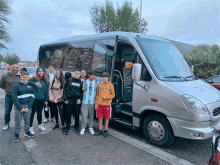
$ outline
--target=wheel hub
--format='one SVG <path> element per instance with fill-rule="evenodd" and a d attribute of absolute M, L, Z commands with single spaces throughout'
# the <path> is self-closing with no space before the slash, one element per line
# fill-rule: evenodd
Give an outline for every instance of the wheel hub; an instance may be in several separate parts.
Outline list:
<path fill-rule="evenodd" d="M 148 133 L 152 139 L 154 139 L 156 141 L 160 141 L 164 139 L 165 135 L 165 129 L 161 123 L 157 121 L 151 121 L 148 125 Z"/>

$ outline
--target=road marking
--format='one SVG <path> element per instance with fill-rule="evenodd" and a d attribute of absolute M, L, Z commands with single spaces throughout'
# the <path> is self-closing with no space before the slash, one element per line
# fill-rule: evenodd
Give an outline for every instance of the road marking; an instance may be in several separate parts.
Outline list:
<path fill-rule="evenodd" d="M 128 136 L 124 134 L 114 130 L 110 128 L 108 128 L 108 133 L 112 136 L 136 147 L 152 155 L 165 161 L 174 165 L 194 165 L 194 164 L 185 160 L 168 153 L 157 148 L 149 144 L 147 144 L 138 140 Z M 98 127 L 98 123 L 96 122 L 94 122 L 94 125 L 97 129 Z"/>
<path fill-rule="evenodd" d="M 37 145 L 35 141 L 31 138 L 30 140 L 26 141 L 23 142 L 30 153 L 30 149 L 35 146 Z"/>

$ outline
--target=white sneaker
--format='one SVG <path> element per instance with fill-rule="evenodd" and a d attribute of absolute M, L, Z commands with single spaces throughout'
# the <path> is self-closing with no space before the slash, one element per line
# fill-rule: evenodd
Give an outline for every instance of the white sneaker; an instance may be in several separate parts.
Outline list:
<path fill-rule="evenodd" d="M 85 131 L 85 128 L 83 128 L 82 130 L 81 128 L 80 134 L 83 135 Z"/>
<path fill-rule="evenodd" d="M 42 130 L 40 131 L 45 131 L 46 129 L 46 127 L 45 129 L 41 123 L 39 126 L 38 124 L 38 129 Z"/>
<path fill-rule="evenodd" d="M 35 134 L 34 130 L 33 132 L 33 127 L 29 127 L 31 128 L 29 130 L 31 134 Z"/>
<path fill-rule="evenodd" d="M 94 134 L 94 132 L 93 128 L 89 128 L 89 132 L 92 134 Z"/>
<path fill-rule="evenodd" d="M 44 123 L 48 123 L 48 118 L 45 118 L 44 121 Z"/>

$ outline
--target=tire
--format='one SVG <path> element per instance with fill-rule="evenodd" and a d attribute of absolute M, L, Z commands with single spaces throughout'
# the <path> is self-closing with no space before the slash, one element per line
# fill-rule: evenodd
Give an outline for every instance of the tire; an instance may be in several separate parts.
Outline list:
<path fill-rule="evenodd" d="M 166 147 L 173 143 L 175 139 L 172 129 L 168 121 L 163 116 L 155 114 L 153 114 L 146 117 L 143 123 L 143 130 L 144 134 L 149 142 L 157 146 L 164 147 Z"/>

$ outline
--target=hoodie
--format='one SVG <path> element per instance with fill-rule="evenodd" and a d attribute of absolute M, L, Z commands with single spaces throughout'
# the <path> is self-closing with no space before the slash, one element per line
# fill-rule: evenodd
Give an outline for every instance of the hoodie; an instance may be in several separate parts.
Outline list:
<path fill-rule="evenodd" d="M 33 104 L 34 100 L 33 88 L 29 83 L 25 83 L 21 81 L 21 82 L 18 83 L 14 85 L 12 96 L 13 101 L 18 110 L 21 110 L 23 104 L 28 105 L 27 109 L 28 108 L 30 110 Z"/>
<path fill-rule="evenodd" d="M 46 82 L 41 78 L 39 82 L 42 86 L 43 87 L 38 87 L 34 84 L 38 81 L 35 80 L 35 77 L 33 77 L 29 79 L 29 83 L 31 84 L 33 88 L 33 92 L 35 96 L 35 99 L 40 100 L 44 99 L 47 103 L 48 101 L 48 90 L 49 86 L 48 82 Z"/>
<path fill-rule="evenodd" d="M 80 99 L 82 103 L 83 96 L 82 85 L 82 83 L 80 79 L 76 79 L 73 77 L 74 78 L 69 78 L 66 83 L 64 87 L 64 101 L 68 101 L 67 100 L 71 103 L 73 103 L 75 100 Z"/>
<path fill-rule="evenodd" d="M 107 83 L 103 83 L 103 82 L 98 85 L 97 91 L 95 104 L 102 105 L 111 105 L 112 100 L 115 96 L 115 93 L 113 84 L 109 81 Z M 104 100 L 103 96 L 107 97 Z"/>

